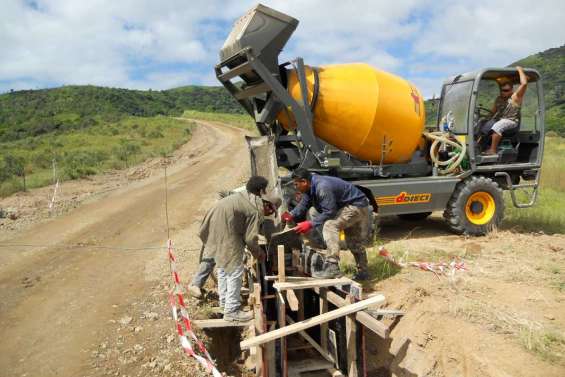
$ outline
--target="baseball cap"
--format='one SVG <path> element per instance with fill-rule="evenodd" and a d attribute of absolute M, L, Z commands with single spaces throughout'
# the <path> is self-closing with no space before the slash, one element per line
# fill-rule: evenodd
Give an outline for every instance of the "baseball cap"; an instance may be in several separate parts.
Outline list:
<path fill-rule="evenodd" d="M 261 194 L 261 199 L 270 203 L 274 205 L 278 208 L 282 203 L 282 198 L 274 192 L 273 191 L 263 194 Z"/>

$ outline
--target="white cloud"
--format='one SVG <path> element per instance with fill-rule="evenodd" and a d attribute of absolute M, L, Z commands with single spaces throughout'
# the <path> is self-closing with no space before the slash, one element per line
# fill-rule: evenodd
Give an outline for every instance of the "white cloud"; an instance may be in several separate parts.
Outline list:
<path fill-rule="evenodd" d="M 0 17 L 0 81 L 21 85 L 25 83 L 46 82 L 64 84 L 83 84 L 90 83 L 100 85 L 119 86 L 135 82 L 136 71 L 142 68 L 153 74 L 160 69 L 159 64 L 172 65 L 176 64 L 211 63 L 217 55 L 217 46 L 207 46 L 198 28 L 200 22 L 213 15 L 220 6 L 220 2 L 203 1 L 197 6 L 181 1 L 170 1 L 163 4 L 152 1 L 121 1 L 117 2 L 97 0 L 85 2 L 63 1 L 39 2 L 40 10 L 35 10 L 18 1 L 9 0 L 3 7 Z"/>
<path fill-rule="evenodd" d="M 268 2 L 274 7 L 289 14 L 298 19 L 300 23 L 289 45 L 289 50 L 286 56 L 300 55 L 312 64 L 329 64 L 349 62 L 367 62 L 383 69 L 394 69 L 400 66 L 400 61 L 387 52 L 387 48 L 392 41 L 401 41 L 412 37 L 417 31 L 419 27 L 418 22 L 409 21 L 410 16 L 424 5 L 421 1 L 401 0 L 393 2 L 384 1 L 325 1 L 321 0 L 304 2 L 299 0 L 281 1 Z"/>
<path fill-rule="evenodd" d="M 448 58 L 462 58 L 479 66 L 505 65 L 533 53 L 561 45 L 565 42 L 565 3 L 561 0 L 540 0 L 533 2 L 529 0 L 477 0 L 472 2 L 454 3 L 447 0 L 438 0 L 432 4 L 432 17 L 416 41 L 415 50 L 420 54 L 432 54 Z"/>
<path fill-rule="evenodd" d="M 16 88 L 66 84 L 90 84 L 154 89 L 193 83 L 216 84 L 212 70 L 218 59 L 218 52 L 234 21 L 256 4 L 256 0 L 237 1 L 203 0 L 192 1 L 172 0 L 158 2 L 150 0 L 92 0 L 86 1 L 66 0 L 36 1 L 38 10 L 18 0 L 4 0 L 0 17 L 0 91 Z M 286 59 L 302 56 L 307 64 L 317 65 L 361 61 L 403 76 L 419 85 L 427 97 L 438 91 L 443 77 L 485 66 L 504 65 L 535 52 L 560 45 L 565 41 L 565 29 L 562 18 L 565 13 L 565 3 L 561 0 L 540 0 L 534 3 L 524 0 L 485 0 L 453 2 L 446 0 L 347 1 L 343 0 L 266 0 L 265 4 L 299 19 L 299 26 L 282 55 Z"/>

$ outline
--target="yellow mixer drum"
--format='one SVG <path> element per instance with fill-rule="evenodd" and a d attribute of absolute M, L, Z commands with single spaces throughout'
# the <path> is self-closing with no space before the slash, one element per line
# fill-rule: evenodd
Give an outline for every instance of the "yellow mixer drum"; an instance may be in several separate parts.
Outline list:
<path fill-rule="evenodd" d="M 366 64 L 344 64 L 318 67 L 319 92 L 315 100 L 313 125 L 315 134 L 321 139 L 334 146 L 349 153 L 359 159 L 379 163 L 382 159 L 384 163 L 400 163 L 409 161 L 420 142 L 425 122 L 425 113 L 423 99 L 417 88 L 402 78 L 380 70 Z M 287 89 L 295 100 L 302 101 L 296 71 L 289 69 L 287 77 Z M 287 130 L 295 129 L 296 125 L 289 108 L 279 114 L 278 119 Z M 315 78 L 312 67 L 305 66 L 308 85 L 308 102 L 312 102 Z"/>

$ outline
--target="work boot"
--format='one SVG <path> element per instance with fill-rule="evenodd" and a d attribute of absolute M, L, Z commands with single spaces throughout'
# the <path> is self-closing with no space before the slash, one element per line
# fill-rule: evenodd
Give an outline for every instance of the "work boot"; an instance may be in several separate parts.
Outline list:
<path fill-rule="evenodd" d="M 329 279 L 341 277 L 342 275 L 338 265 L 337 261 L 330 260 L 326 260 L 324 264 L 323 269 L 320 271 L 312 271 L 312 276 L 316 278 L 325 279 Z"/>
<path fill-rule="evenodd" d="M 310 267 L 310 273 L 313 277 L 316 273 L 318 273 L 323 269 L 324 265 L 324 261 L 323 257 L 319 254 L 318 253 L 314 253 L 311 258 Z"/>
<path fill-rule="evenodd" d="M 241 311 L 242 310 L 237 310 L 237 311 L 226 313 L 225 312 L 223 318 L 225 321 L 236 322 L 247 322 L 253 319 L 254 315 L 251 311 L 247 312 Z"/>
<path fill-rule="evenodd" d="M 361 252 L 357 252 L 353 254 L 354 258 L 356 262 L 357 272 L 352 279 L 357 280 L 367 280 L 369 279 L 368 268 L 368 262 L 367 255 L 365 251 Z"/>
<path fill-rule="evenodd" d="M 188 288 L 189 295 L 195 298 L 199 299 L 203 297 L 203 293 L 201 289 L 198 287 L 193 285 L 189 285 Z"/>
<path fill-rule="evenodd" d="M 365 281 L 370 279 L 369 273 L 368 272 L 363 270 L 359 270 L 352 278 L 353 280 L 358 281 Z"/>

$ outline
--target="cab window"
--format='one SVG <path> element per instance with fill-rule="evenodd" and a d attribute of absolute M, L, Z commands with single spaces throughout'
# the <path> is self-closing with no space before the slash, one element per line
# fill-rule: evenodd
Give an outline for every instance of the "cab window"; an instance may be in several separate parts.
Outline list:
<path fill-rule="evenodd" d="M 439 120 L 447 116 L 450 111 L 454 119 L 452 132 L 456 134 L 467 134 L 467 122 L 471 96 L 473 85 L 473 81 L 466 81 L 457 83 L 445 85 L 443 89 L 442 102 Z"/>

